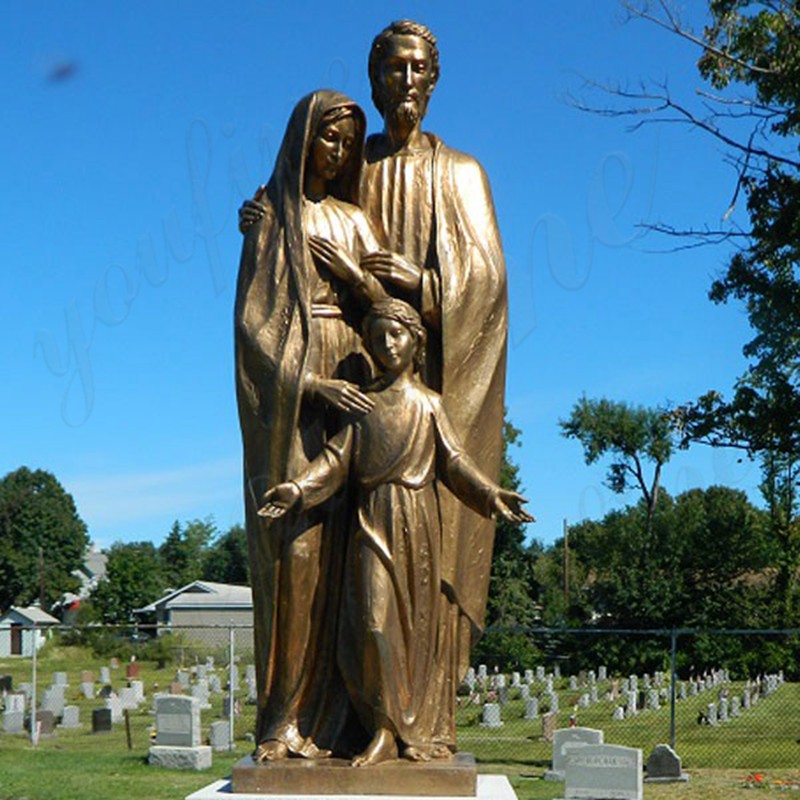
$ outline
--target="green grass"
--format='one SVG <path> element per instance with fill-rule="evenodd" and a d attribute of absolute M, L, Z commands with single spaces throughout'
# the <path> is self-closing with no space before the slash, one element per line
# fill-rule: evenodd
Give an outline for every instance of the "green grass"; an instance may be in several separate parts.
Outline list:
<path fill-rule="evenodd" d="M 124 725 L 115 725 L 111 734 L 91 735 L 91 711 L 102 703 L 78 698 L 80 669 L 92 669 L 99 678 L 99 667 L 109 661 L 90 658 L 83 649 L 49 645 L 39 663 L 39 692 L 51 683 L 53 671 L 66 671 L 70 680 L 65 702 L 81 707 L 82 730 L 60 730 L 34 747 L 26 737 L 0 734 L 0 800 L 106 800 L 111 797 L 156 800 L 177 800 L 230 772 L 231 765 L 253 748 L 246 736 L 253 726 L 254 708 L 246 705 L 236 723 L 236 753 L 214 753 L 214 767 L 201 774 L 154 769 L 145 764 L 153 721 L 149 700 L 130 716 L 133 749 L 128 750 Z M 676 747 L 692 777 L 688 784 L 645 786 L 645 800 L 720 800 L 754 795 L 741 786 L 749 772 L 764 771 L 766 780 L 800 780 L 800 684 L 788 684 L 737 719 L 715 728 L 696 724 L 697 712 L 715 698 L 712 691 L 677 704 Z M 540 740 L 541 722 L 522 720 L 522 702 L 513 701 L 503 709 L 504 727 L 490 732 L 478 725 L 479 707 L 458 709 L 459 748 L 475 753 L 481 772 L 507 774 L 521 800 L 549 800 L 563 796 L 563 784 L 544 782 L 541 776 L 550 763 L 551 746 Z M 602 702 L 578 714 L 578 725 L 604 729 L 606 742 L 643 748 L 645 759 L 654 745 L 669 741 L 669 708 L 643 712 L 635 719 L 613 722 L 611 702 Z M 164 690 L 175 676 L 174 664 L 158 671 L 153 663 L 143 662 L 141 676 L 149 699 L 156 683 Z M 0 674 L 12 673 L 15 686 L 30 679 L 31 660 L 0 659 Z M 212 696 L 212 710 L 203 712 L 204 729 L 221 715 L 222 695 Z M 123 667 L 111 674 L 114 688 L 126 685 Z M 561 691 L 562 706 L 575 694 Z M 741 689 L 735 684 L 730 687 L 732 695 Z"/>

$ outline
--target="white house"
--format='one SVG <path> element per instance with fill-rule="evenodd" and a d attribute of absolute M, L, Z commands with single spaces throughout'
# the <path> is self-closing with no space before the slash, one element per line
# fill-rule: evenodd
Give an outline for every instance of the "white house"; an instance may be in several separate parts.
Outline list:
<path fill-rule="evenodd" d="M 49 637 L 52 627 L 60 624 L 58 620 L 37 606 L 30 606 L 25 608 L 12 607 L 0 616 L 0 657 L 15 656 L 32 657 L 34 645 L 38 651 Z"/>
<path fill-rule="evenodd" d="M 143 620 L 148 617 L 155 618 L 159 634 L 169 632 L 182 632 L 187 636 L 209 645 L 217 646 L 228 642 L 230 625 L 234 625 L 237 647 L 252 648 L 253 605 L 251 587 L 197 580 L 179 589 L 169 592 L 158 600 L 133 612 Z"/>

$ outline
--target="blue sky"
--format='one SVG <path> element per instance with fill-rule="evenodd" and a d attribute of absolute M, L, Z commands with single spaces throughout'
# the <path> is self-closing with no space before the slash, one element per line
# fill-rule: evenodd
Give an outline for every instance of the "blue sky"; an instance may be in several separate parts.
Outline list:
<path fill-rule="evenodd" d="M 617 3 L 581 0 L 565 5 L 504 2 L 351 2 L 346 4 L 242 2 L 228 8 L 212 2 L 119 4 L 51 1 L 8 5 L 0 37 L 3 203 L 0 225 L 4 390 L 0 395 L 0 475 L 23 465 L 51 470 L 74 496 L 93 539 L 102 547 L 118 540 L 162 540 L 173 521 L 213 515 L 220 529 L 242 520 L 239 434 L 233 386 L 232 305 L 240 243 L 235 210 L 267 178 L 291 108 L 303 93 L 326 86 L 346 91 L 366 108 L 371 130 L 380 128 L 369 94 L 365 62 L 372 37 L 393 18 L 411 17 L 427 23 L 439 38 L 443 71 L 424 127 L 482 161 L 490 177 L 508 264 L 511 316 L 507 402 L 512 420 L 523 432 L 523 446 L 515 454 L 537 523 L 530 533 L 547 542 L 561 534 L 561 521 L 600 515 L 624 501 L 602 486 L 604 468 L 584 466 L 579 445 L 560 437 L 557 424 L 582 394 L 650 405 L 684 401 L 712 388 L 727 390 L 745 366 L 740 348 L 750 335 L 742 308 L 713 306 L 705 293 L 724 262 L 724 248 L 655 254 L 669 243 L 641 235 L 640 222 L 717 225 L 729 203 L 734 177 L 714 142 L 673 126 L 626 133 L 624 122 L 579 113 L 565 97 L 581 90 L 583 77 L 634 85 L 641 79 L 667 79 L 674 94 L 688 96 L 701 87 L 692 47 L 643 22 L 624 24 Z M 664 472 L 669 491 L 721 483 L 754 491 L 758 470 L 726 452 L 697 449 L 677 455 Z M 59 81 L 51 76 L 63 63 L 75 63 L 75 72 Z M 703 16 L 686 17 L 698 28 Z"/>

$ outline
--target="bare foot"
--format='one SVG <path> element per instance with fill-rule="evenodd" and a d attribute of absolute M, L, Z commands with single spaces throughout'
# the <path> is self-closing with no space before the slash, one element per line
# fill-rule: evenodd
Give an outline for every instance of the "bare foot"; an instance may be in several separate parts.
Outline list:
<path fill-rule="evenodd" d="M 432 758 L 441 760 L 450 759 L 453 757 L 453 753 L 447 745 L 442 743 L 438 743 L 433 745 L 431 752 Z"/>
<path fill-rule="evenodd" d="M 355 767 L 369 766 L 378 764 L 382 762 L 397 759 L 398 755 L 397 745 L 393 735 L 387 728 L 379 728 L 368 746 L 364 752 L 352 759 L 351 765 Z"/>
<path fill-rule="evenodd" d="M 301 748 L 293 752 L 294 754 L 307 759 L 324 759 L 330 757 L 331 753 L 331 750 L 323 749 L 319 748 L 309 737 L 304 742 Z"/>
<path fill-rule="evenodd" d="M 431 760 L 431 754 L 425 750 L 412 746 L 408 746 L 403 751 L 402 755 L 404 759 L 417 762 L 426 762 Z"/>
<path fill-rule="evenodd" d="M 288 748 L 286 744 L 278 740 L 270 739 L 259 744 L 253 755 L 253 759 L 257 762 L 282 760 L 286 758 L 288 754 Z"/>

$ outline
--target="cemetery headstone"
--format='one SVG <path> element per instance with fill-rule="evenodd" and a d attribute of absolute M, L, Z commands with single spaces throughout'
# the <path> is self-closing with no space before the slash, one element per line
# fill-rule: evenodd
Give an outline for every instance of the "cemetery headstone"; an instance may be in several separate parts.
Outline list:
<path fill-rule="evenodd" d="M 11 692 L 13 689 L 13 675 L 5 674 L 0 676 L 0 695 L 4 692 Z"/>
<path fill-rule="evenodd" d="M 729 706 L 727 697 L 723 697 L 725 698 L 720 699 L 718 705 L 718 716 L 719 722 L 727 722 L 729 718 L 728 714 L 729 710 Z"/>
<path fill-rule="evenodd" d="M 132 687 L 122 687 L 119 692 L 119 701 L 123 710 L 136 710 L 138 707 L 137 693 Z"/>
<path fill-rule="evenodd" d="M 10 712 L 25 712 L 27 699 L 24 693 L 14 693 L 6 695 L 5 704 L 5 711 Z"/>
<path fill-rule="evenodd" d="M 93 682 L 82 682 L 80 686 L 80 690 L 83 697 L 90 700 L 94 699 L 95 695 L 95 686 Z"/>
<path fill-rule="evenodd" d="M 520 699 L 524 702 L 530 698 L 530 688 L 528 684 L 523 684 L 520 688 Z"/>
<path fill-rule="evenodd" d="M 525 705 L 524 720 L 535 720 L 538 716 L 538 699 L 535 697 L 530 697 L 525 700 Z"/>
<path fill-rule="evenodd" d="M 560 680 L 562 676 L 561 675 L 561 670 L 560 666 L 556 663 L 553 670 L 553 674 L 556 680 Z"/>
<path fill-rule="evenodd" d="M 510 697 L 510 692 L 509 687 L 504 685 L 499 688 L 497 692 L 498 702 L 500 706 L 504 706 L 508 704 Z"/>
<path fill-rule="evenodd" d="M 558 711 L 551 711 L 542 715 L 542 733 L 541 737 L 544 742 L 551 743 L 555 732 L 558 726 Z"/>
<path fill-rule="evenodd" d="M 554 692 L 548 693 L 549 707 L 550 712 L 558 713 L 559 709 L 559 698 L 558 694 Z"/>
<path fill-rule="evenodd" d="M 534 672 L 530 669 L 525 669 L 523 678 L 525 684 L 530 685 L 534 680 Z"/>
<path fill-rule="evenodd" d="M 36 722 L 39 726 L 40 736 L 51 736 L 54 734 L 56 721 L 55 715 L 49 710 L 40 710 L 36 713 Z"/>
<path fill-rule="evenodd" d="M 483 707 L 481 726 L 489 728 L 498 728 L 502 726 L 500 705 L 496 703 L 485 703 Z"/>
<path fill-rule="evenodd" d="M 77 728 L 81 727 L 79 715 L 79 706 L 70 705 L 65 707 L 60 727 L 65 728 Z"/>
<path fill-rule="evenodd" d="M 590 701 L 590 695 L 587 693 L 582 693 L 579 698 L 578 705 L 581 709 L 585 709 L 589 708 L 591 704 Z"/>
<path fill-rule="evenodd" d="M 552 746 L 552 764 L 550 770 L 545 771 L 544 778 L 549 781 L 564 781 L 566 762 L 566 745 L 589 745 L 602 744 L 604 740 L 603 731 L 584 727 L 569 727 L 555 730 L 553 735 Z"/>
<path fill-rule="evenodd" d="M 212 747 L 200 745 L 200 709 L 196 698 L 186 696 L 164 695 L 159 697 L 156 703 L 156 744 L 149 749 L 148 764 L 176 769 L 204 769 L 211 766 Z"/>
<path fill-rule="evenodd" d="M 179 682 L 183 689 L 188 689 L 190 685 L 191 677 L 187 671 L 183 670 L 178 670 L 176 674 L 176 681 Z"/>
<path fill-rule="evenodd" d="M 535 671 L 536 675 L 536 680 L 539 682 L 543 682 L 545 679 L 545 668 L 542 666 L 537 666 Z"/>
<path fill-rule="evenodd" d="M 24 711 L 13 711 L 5 710 L 3 713 L 3 732 L 11 734 L 21 734 L 25 732 L 25 715 Z"/>
<path fill-rule="evenodd" d="M 111 684 L 111 677 L 110 668 L 106 666 L 100 667 L 100 683 L 105 684 Z"/>
<path fill-rule="evenodd" d="M 180 696 L 167 695 L 159 698 L 156 704 L 156 745 L 187 747 L 196 747 L 200 745 L 201 734 L 200 727 L 200 706 L 194 698 L 186 696 Z"/>
<path fill-rule="evenodd" d="M 519 672 L 512 672 L 511 681 L 511 688 L 519 688 L 521 685 L 521 676 Z"/>
<path fill-rule="evenodd" d="M 642 751 L 638 749 L 606 744 L 585 744 L 569 747 L 566 757 L 565 772 L 565 800 L 575 800 L 582 798 L 612 798 L 616 800 L 643 800 Z"/>
<path fill-rule="evenodd" d="M 229 734 L 229 724 L 223 721 L 216 721 L 211 723 L 209 734 L 209 741 L 212 749 L 218 751 L 222 750 L 226 751 L 230 749 Z"/>
<path fill-rule="evenodd" d="M 732 718 L 738 718 L 741 714 L 740 699 L 737 695 L 731 698 L 731 706 L 730 713 Z"/>
<path fill-rule="evenodd" d="M 66 672 L 54 672 L 53 680 L 53 684 L 59 686 L 68 686 L 68 678 Z"/>
<path fill-rule="evenodd" d="M 613 721 L 620 721 L 624 720 L 625 716 L 625 711 L 624 707 L 620 706 L 615 706 L 613 713 Z"/>
<path fill-rule="evenodd" d="M 598 667 L 598 681 L 603 682 L 607 681 L 607 668 L 604 664 Z"/>
<path fill-rule="evenodd" d="M 648 700 L 647 707 L 651 710 L 660 710 L 659 694 L 658 690 L 654 689 L 650 689 L 648 693 Z"/>
<path fill-rule="evenodd" d="M 137 662 L 131 662 L 126 665 L 126 678 L 129 680 L 134 680 L 140 678 L 141 669 L 141 665 Z"/>
<path fill-rule="evenodd" d="M 120 662 L 118 657 L 112 657 L 110 660 L 110 668 L 113 670 L 119 669 L 120 665 Z"/>
<path fill-rule="evenodd" d="M 689 781 L 689 776 L 682 771 L 681 759 L 669 745 L 659 743 L 647 759 L 646 767 L 647 777 L 644 782 L 662 783 L 683 782 Z"/>
<path fill-rule="evenodd" d="M 54 717 L 61 718 L 65 704 L 63 691 L 58 691 L 58 687 L 52 687 L 43 692 L 41 702 L 41 711 L 51 712 Z"/>
<path fill-rule="evenodd" d="M 95 678 L 94 677 L 94 673 L 91 671 L 85 670 L 81 672 L 80 683 L 94 683 Z"/>
<path fill-rule="evenodd" d="M 105 708 L 109 710 L 111 714 L 112 723 L 120 723 L 123 719 L 123 707 L 119 697 L 111 696 L 105 700 Z"/>
<path fill-rule="evenodd" d="M 574 675 L 569 676 L 569 687 L 570 691 L 576 691 L 578 688 L 578 678 Z"/>
<path fill-rule="evenodd" d="M 708 724 L 713 726 L 718 724 L 718 716 L 717 705 L 714 703 L 709 703 L 707 709 L 707 714 Z"/>
<path fill-rule="evenodd" d="M 112 731 L 112 713 L 110 708 L 97 708 L 92 711 L 92 734 L 107 733 Z"/>

